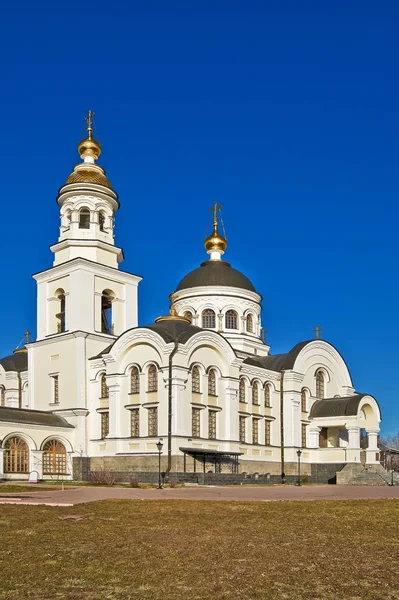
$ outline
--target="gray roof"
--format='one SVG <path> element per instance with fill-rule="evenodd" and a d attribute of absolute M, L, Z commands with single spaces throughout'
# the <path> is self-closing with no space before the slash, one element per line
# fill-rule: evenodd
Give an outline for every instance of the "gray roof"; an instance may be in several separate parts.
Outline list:
<path fill-rule="evenodd" d="M 288 370 L 293 369 L 296 359 L 303 348 L 314 340 L 308 340 L 297 344 L 292 348 L 290 352 L 282 354 L 263 356 L 264 357 L 253 356 L 249 357 L 244 360 L 244 364 L 255 366 L 269 370 L 279 372 L 283 370 Z"/>
<path fill-rule="evenodd" d="M 366 394 L 359 394 L 361 393 L 350 396 L 331 398 L 318 400 L 314 403 L 309 414 L 309 418 L 344 416 L 356 416 L 358 411 L 359 403 Z"/>
<path fill-rule="evenodd" d="M 65 418 L 51 412 L 27 409 L 4 407 L 0 407 L 0 422 L 10 422 L 22 424 L 30 424 L 41 425 L 51 427 L 61 427 L 74 428 L 74 426 L 67 422 Z"/>
<path fill-rule="evenodd" d="M 204 262 L 196 269 L 187 274 L 180 282 L 177 287 L 176 291 L 194 287 L 215 286 L 221 286 L 234 287 L 256 292 L 255 288 L 249 279 L 240 272 L 232 268 L 229 262 L 221 260 L 209 260 Z"/>
<path fill-rule="evenodd" d="M 20 372 L 28 370 L 28 352 L 18 352 L 0 359 L 0 363 L 3 367 L 5 371 L 15 371 Z"/>

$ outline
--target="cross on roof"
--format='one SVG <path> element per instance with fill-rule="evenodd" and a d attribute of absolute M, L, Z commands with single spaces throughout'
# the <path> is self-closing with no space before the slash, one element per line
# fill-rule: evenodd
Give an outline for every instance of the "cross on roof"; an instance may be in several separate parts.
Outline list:
<path fill-rule="evenodd" d="M 317 324 L 315 330 L 312 331 L 316 334 L 316 339 L 320 339 L 321 335 L 320 337 L 320 332 L 322 331 L 322 327 L 321 329 Z"/>

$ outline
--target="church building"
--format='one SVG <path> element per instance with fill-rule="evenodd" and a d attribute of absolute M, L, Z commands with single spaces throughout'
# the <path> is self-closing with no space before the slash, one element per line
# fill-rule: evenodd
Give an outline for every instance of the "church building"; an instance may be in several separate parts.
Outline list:
<path fill-rule="evenodd" d="M 218 205 L 214 206 L 213 230 L 204 242 L 207 258 L 179 282 L 171 282 L 170 313 L 145 326 L 138 326 L 138 286 L 142 278 L 122 270 L 123 252 L 115 243 L 115 221 L 120 201 L 103 168 L 97 164 L 102 149 L 93 137 L 91 116 L 89 112 L 87 137 L 77 146 L 81 160 L 59 190 L 60 231 L 57 242 L 52 245 L 53 265 L 33 275 L 37 285 L 37 338 L 0 360 L 0 479 L 25 479 L 34 470 L 40 479 L 86 477 L 89 471 L 107 470 L 122 473 L 155 473 L 158 469 L 157 443 L 162 439 L 162 470 L 169 474 L 216 473 L 242 473 L 277 476 L 295 473 L 299 454 L 304 474 L 325 465 L 338 470 L 348 463 L 378 464 L 379 456 L 377 441 L 381 416 L 376 398 L 357 391 L 345 360 L 334 346 L 318 337 L 300 342 L 283 354 L 272 354 L 262 335 L 260 290 L 244 275 L 223 259 L 228 245 L 220 227 Z M 366 433 L 366 448 L 361 449 L 361 432 Z"/>

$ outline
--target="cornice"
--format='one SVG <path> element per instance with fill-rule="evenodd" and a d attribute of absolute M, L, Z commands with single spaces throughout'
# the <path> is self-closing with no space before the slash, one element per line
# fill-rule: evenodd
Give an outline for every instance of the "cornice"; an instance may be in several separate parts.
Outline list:
<path fill-rule="evenodd" d="M 65 275 L 82 268 L 92 272 L 95 270 L 96 273 L 103 274 L 110 276 L 114 279 L 117 277 L 120 281 L 128 283 L 138 283 L 142 280 L 141 276 L 136 275 L 111 267 L 84 258 L 78 257 L 40 272 L 33 274 L 32 277 L 39 283 L 43 281 L 48 281 L 49 275 L 54 274 L 54 277 L 65 274 Z"/>

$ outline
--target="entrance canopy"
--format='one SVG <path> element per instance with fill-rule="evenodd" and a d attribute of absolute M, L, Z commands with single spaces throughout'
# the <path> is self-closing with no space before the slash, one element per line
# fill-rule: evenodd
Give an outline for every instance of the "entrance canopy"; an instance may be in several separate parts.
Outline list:
<path fill-rule="evenodd" d="M 180 447 L 179 449 L 184 455 L 184 472 L 186 472 L 186 454 L 194 458 L 194 472 L 196 472 L 196 462 L 197 460 L 201 462 L 203 467 L 203 471 L 205 474 L 206 464 L 207 462 L 213 464 L 215 468 L 215 472 L 221 472 L 221 467 L 222 463 L 230 463 L 232 466 L 232 472 L 238 472 L 238 457 L 243 454 L 242 452 L 222 451 L 198 448 L 188 448 Z"/>

